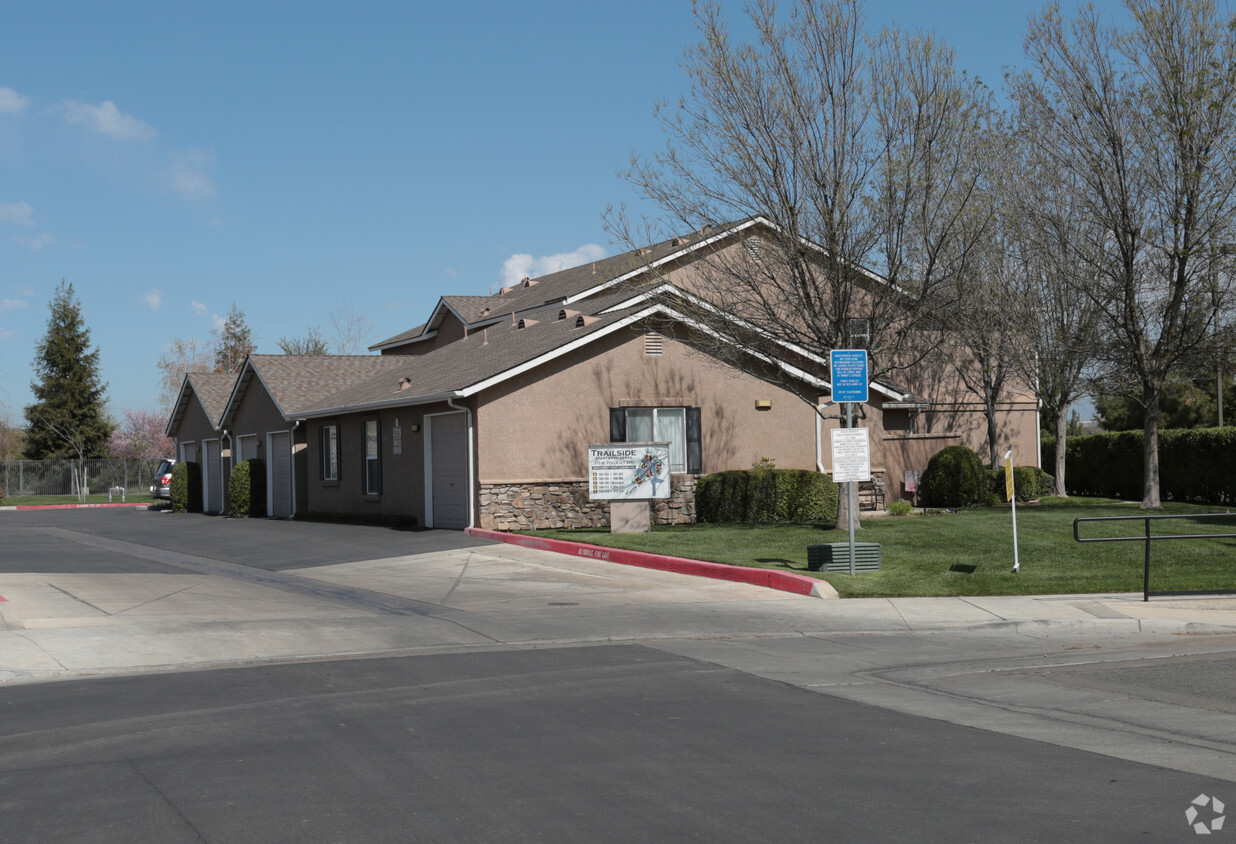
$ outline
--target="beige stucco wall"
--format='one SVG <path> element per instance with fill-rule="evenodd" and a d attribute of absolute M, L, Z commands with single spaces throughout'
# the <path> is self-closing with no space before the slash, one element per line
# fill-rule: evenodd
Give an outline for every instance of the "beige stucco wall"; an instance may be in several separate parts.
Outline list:
<path fill-rule="evenodd" d="M 627 406 L 700 406 L 703 473 L 748 468 L 765 456 L 782 468 L 814 469 L 816 460 L 814 412 L 803 401 L 778 387 L 721 365 L 674 338 L 665 336 L 662 355 L 645 355 L 643 328 L 631 328 L 487 390 L 479 399 L 477 414 L 479 478 L 482 483 L 583 478 L 586 474 L 587 444 L 609 441 L 609 408 Z M 756 410 L 756 400 L 771 400 L 771 410 Z"/>

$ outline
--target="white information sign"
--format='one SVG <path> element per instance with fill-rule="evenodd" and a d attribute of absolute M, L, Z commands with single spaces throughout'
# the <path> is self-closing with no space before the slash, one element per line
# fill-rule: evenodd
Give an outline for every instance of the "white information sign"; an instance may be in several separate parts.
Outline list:
<path fill-rule="evenodd" d="M 871 475 L 869 433 L 867 428 L 849 428 L 847 429 L 832 429 L 831 434 L 831 445 L 833 470 L 832 479 L 837 483 L 870 481 Z"/>
<path fill-rule="evenodd" d="M 590 500 L 634 500 L 660 498 L 668 498 L 670 494 L 669 443 L 617 443 L 588 446 L 588 464 Z"/>

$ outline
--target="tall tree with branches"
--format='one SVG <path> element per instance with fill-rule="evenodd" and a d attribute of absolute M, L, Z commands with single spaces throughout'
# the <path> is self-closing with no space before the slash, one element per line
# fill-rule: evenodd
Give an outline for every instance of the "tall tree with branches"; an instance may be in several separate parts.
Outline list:
<path fill-rule="evenodd" d="M 747 9 L 756 37 L 754 43 L 735 43 L 718 4 L 696 5 L 701 42 L 686 52 L 682 65 L 691 83 L 687 96 L 656 108 L 668 142 L 660 155 L 633 158 L 623 175 L 662 210 L 661 223 L 631 221 L 621 209 L 609 213 L 609 231 L 633 247 L 674 231 L 701 229 L 712 222 L 761 217 L 769 223 L 751 249 L 717 249 L 699 261 L 698 306 L 677 302 L 703 330 L 696 339 L 715 357 L 777 358 L 791 348 L 826 357 L 829 349 L 866 347 L 872 379 L 912 377 L 944 339 L 938 329 L 956 301 L 958 283 L 980 231 L 963 220 L 984 177 L 983 132 L 994 111 L 986 88 L 956 68 L 952 51 L 933 36 L 888 30 L 867 36 L 859 0 L 795 2 L 784 16 L 770 0 L 761 0 Z M 755 372 L 817 406 L 820 392 L 782 367 L 758 367 Z"/>
<path fill-rule="evenodd" d="M 247 357 L 256 350 L 251 331 L 246 322 L 244 314 L 234 302 L 219 333 L 218 345 L 215 350 L 215 371 L 221 373 L 239 372 Z"/>
<path fill-rule="evenodd" d="M 1033 70 L 1015 79 L 1011 90 L 1021 110 L 1033 115 L 1040 152 L 1077 186 L 1076 207 L 1084 224 L 1101 232 L 1101 241 L 1071 257 L 1086 264 L 1094 282 L 1086 289 L 1099 312 L 1103 340 L 1097 362 L 1108 385 L 1134 392 L 1145 411 L 1142 507 L 1160 506 L 1158 445 L 1159 407 L 1165 381 L 1175 366 L 1212 354 L 1214 318 L 1231 302 L 1230 283 L 1219 289 L 1215 267 L 1221 245 L 1232 240 L 1236 216 L 1236 27 L 1221 18 L 1211 0 L 1126 0 L 1134 22 L 1127 32 L 1105 23 L 1092 7 L 1066 23 L 1055 4 L 1031 21 L 1025 45 Z"/>
<path fill-rule="evenodd" d="M 25 456 L 31 459 L 76 459 L 104 457 L 111 428 L 105 409 L 106 384 L 100 380 L 100 351 L 91 348 L 90 333 L 83 320 L 80 303 L 72 285 L 62 280 L 49 306 L 50 312 L 45 335 L 37 346 L 34 367 L 37 379 L 30 385 L 36 401 L 25 408 L 27 427 L 24 449 Z"/>

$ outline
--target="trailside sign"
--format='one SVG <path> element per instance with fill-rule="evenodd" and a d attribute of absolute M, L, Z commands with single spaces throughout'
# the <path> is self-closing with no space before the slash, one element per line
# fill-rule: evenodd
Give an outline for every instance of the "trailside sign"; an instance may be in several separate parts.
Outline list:
<path fill-rule="evenodd" d="M 618 443 L 588 446 L 588 465 L 590 500 L 632 500 L 668 498 L 670 494 L 670 463 L 668 443 Z"/>
<path fill-rule="evenodd" d="M 865 403 L 869 401 L 868 382 L 868 364 L 866 351 L 861 349 L 831 350 L 830 355 L 830 379 L 832 387 L 832 401 L 837 402 L 858 402 Z"/>

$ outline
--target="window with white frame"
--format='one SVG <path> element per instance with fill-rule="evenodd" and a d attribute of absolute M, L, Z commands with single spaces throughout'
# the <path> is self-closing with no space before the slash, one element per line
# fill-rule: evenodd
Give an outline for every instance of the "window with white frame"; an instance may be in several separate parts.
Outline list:
<path fill-rule="evenodd" d="M 675 473 L 702 473 L 700 408 L 696 407 L 625 407 L 610 409 L 611 431 L 611 442 L 667 442 L 670 446 L 670 470 Z"/>
<path fill-rule="evenodd" d="M 364 424 L 364 455 L 363 474 L 364 492 L 368 495 L 381 495 L 381 473 L 380 424 L 378 420 L 367 420 Z"/>
<path fill-rule="evenodd" d="M 328 481 L 337 481 L 339 477 L 339 448 L 338 425 L 326 425 L 319 428 L 320 459 L 320 479 Z"/>

